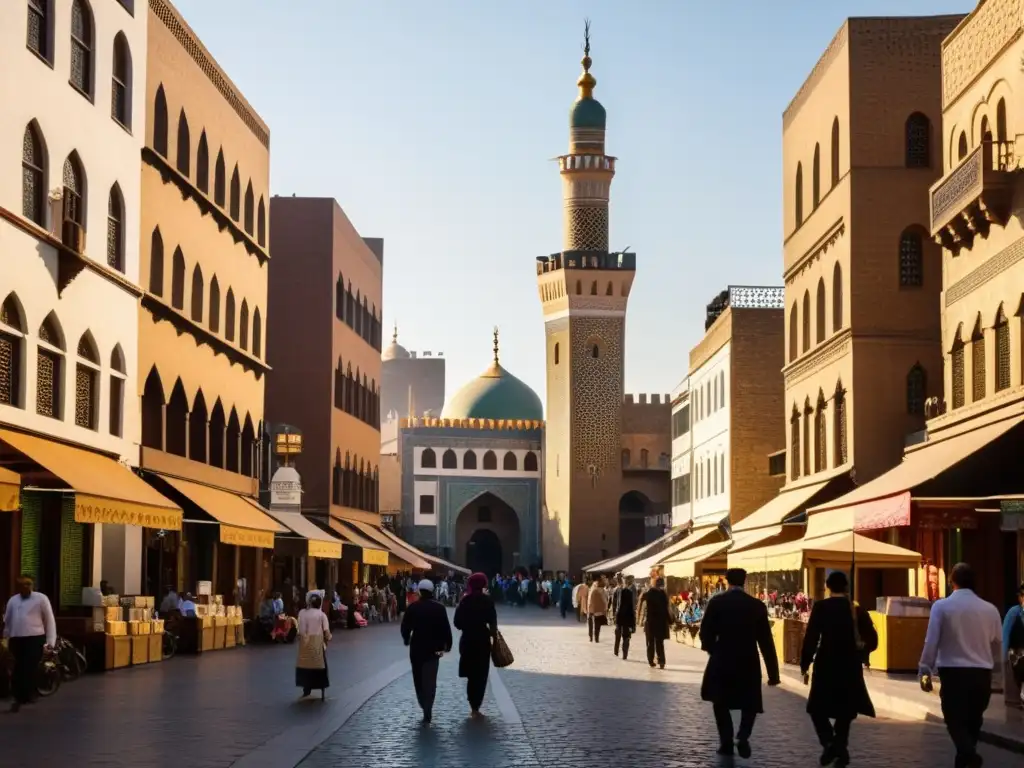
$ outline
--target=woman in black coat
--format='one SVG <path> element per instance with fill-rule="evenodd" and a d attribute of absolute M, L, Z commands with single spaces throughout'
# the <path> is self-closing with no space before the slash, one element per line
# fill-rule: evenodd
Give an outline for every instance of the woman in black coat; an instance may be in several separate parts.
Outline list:
<path fill-rule="evenodd" d="M 460 656 L 459 667 L 459 676 L 467 679 L 467 696 L 471 709 L 471 717 L 480 717 L 480 708 L 485 694 L 491 659 L 491 639 L 498 632 L 495 606 L 491 598 L 484 591 L 487 585 L 487 576 L 481 573 L 475 573 L 467 580 L 468 591 L 457 607 L 454 618 L 454 626 L 462 632 L 459 647 Z"/>
<path fill-rule="evenodd" d="M 814 604 L 808 624 L 801 655 L 801 669 L 806 677 L 813 661 L 813 676 L 807 707 L 823 750 L 821 765 L 845 766 L 849 764 L 848 741 L 851 722 L 860 714 L 874 718 L 875 712 L 864 679 L 863 670 L 868 654 L 877 648 L 878 636 L 868 613 L 852 603 L 848 594 L 848 579 L 844 573 L 836 571 L 829 575 L 826 584 L 832 596 Z"/>

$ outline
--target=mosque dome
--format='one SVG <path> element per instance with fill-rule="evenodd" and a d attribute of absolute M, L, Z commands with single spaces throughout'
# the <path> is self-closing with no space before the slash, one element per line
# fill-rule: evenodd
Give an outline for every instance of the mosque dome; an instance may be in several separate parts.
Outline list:
<path fill-rule="evenodd" d="M 604 130 L 606 126 L 606 111 L 602 104 L 592 97 L 585 97 L 577 100 L 570 109 L 570 128 L 587 128 Z"/>
<path fill-rule="evenodd" d="M 481 375 L 462 386 L 444 406 L 441 417 L 455 419 L 532 420 L 543 420 L 543 408 L 540 398 L 529 386 L 501 366 L 498 361 L 497 342 L 497 331 L 495 331 L 495 360 Z"/>
<path fill-rule="evenodd" d="M 399 359 L 408 359 L 412 356 L 405 348 L 398 343 L 398 331 L 396 326 L 394 330 L 391 342 L 382 352 L 382 361 L 387 361 Z"/>

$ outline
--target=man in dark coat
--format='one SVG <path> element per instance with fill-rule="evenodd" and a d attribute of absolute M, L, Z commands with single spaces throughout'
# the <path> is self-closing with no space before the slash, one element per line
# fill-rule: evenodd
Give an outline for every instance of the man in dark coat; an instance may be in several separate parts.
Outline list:
<path fill-rule="evenodd" d="M 425 579 L 418 583 L 419 599 L 409 605 L 401 624 L 401 634 L 406 645 L 410 647 L 410 658 L 417 700 L 423 711 L 423 725 L 429 725 L 432 719 L 432 708 L 434 703 L 439 662 L 442 655 L 451 651 L 453 640 L 451 628 L 445 606 L 433 599 L 434 585 Z"/>
<path fill-rule="evenodd" d="M 814 604 L 807 627 L 801 657 L 801 670 L 806 677 L 813 661 L 813 675 L 807 707 L 823 750 L 821 765 L 845 766 L 849 764 L 848 741 L 851 723 L 860 714 L 874 718 L 875 713 L 863 676 L 863 668 L 868 654 L 877 648 L 878 636 L 868 613 L 858 606 L 854 607 L 848 595 L 848 579 L 844 573 L 834 570 L 825 582 L 832 596 Z M 835 719 L 834 728 L 829 719 Z"/>
<path fill-rule="evenodd" d="M 627 577 L 625 585 L 622 584 L 621 574 L 618 578 L 619 583 L 613 595 L 613 613 L 615 624 L 615 634 L 614 653 L 618 657 L 621 643 L 622 660 L 626 660 L 628 656 L 631 635 L 636 631 L 636 594 L 633 577 Z"/>
<path fill-rule="evenodd" d="M 640 600 L 645 617 L 644 626 L 649 666 L 654 668 L 656 656 L 659 668 L 664 669 L 666 664 L 664 641 L 670 637 L 671 620 L 668 597 L 664 590 L 664 579 L 658 578 L 654 587 L 646 591 Z"/>
<path fill-rule="evenodd" d="M 741 710 L 741 719 L 735 747 L 741 757 L 748 758 L 751 753 L 749 741 L 757 714 L 763 712 L 761 688 L 761 667 L 757 652 L 760 647 L 768 675 L 768 686 L 780 685 L 779 665 L 765 605 L 744 591 L 746 572 L 742 569 L 730 569 L 725 575 L 730 589 L 715 596 L 709 601 L 701 623 L 700 636 L 702 647 L 710 656 L 703 678 L 701 694 L 703 700 L 712 702 L 720 740 L 719 755 L 733 755 L 733 726 L 731 710 Z"/>

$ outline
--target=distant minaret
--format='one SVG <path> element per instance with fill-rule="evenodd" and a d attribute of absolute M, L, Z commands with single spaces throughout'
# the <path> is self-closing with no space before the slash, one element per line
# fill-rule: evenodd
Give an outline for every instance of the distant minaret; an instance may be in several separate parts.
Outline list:
<path fill-rule="evenodd" d="M 563 252 L 537 259 L 538 288 L 543 307 L 546 333 L 547 387 L 545 446 L 545 514 L 543 538 L 545 568 L 577 570 L 604 557 L 618 554 L 619 525 L 618 504 L 621 493 L 621 413 L 623 397 L 625 313 L 635 271 L 634 253 L 609 253 L 609 194 L 617 159 L 605 154 L 606 110 L 593 96 L 596 80 L 591 72 L 589 21 L 585 27 L 583 70 L 577 82 L 579 93 L 569 113 L 570 132 L 569 153 L 557 158 L 563 187 Z"/>

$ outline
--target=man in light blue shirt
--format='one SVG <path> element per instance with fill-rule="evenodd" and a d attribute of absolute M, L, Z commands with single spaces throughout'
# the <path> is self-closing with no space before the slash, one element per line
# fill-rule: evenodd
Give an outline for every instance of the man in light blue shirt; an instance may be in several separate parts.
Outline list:
<path fill-rule="evenodd" d="M 932 605 L 924 647 L 919 664 L 922 689 L 931 691 L 931 678 L 937 669 L 941 684 L 940 693 L 943 718 L 957 751 L 956 768 L 975 768 L 982 764 L 976 748 L 991 693 L 992 675 L 1002 643 L 1002 624 L 998 609 L 974 594 L 975 578 L 971 567 L 965 563 L 956 564 L 951 573 L 952 594 Z"/>

